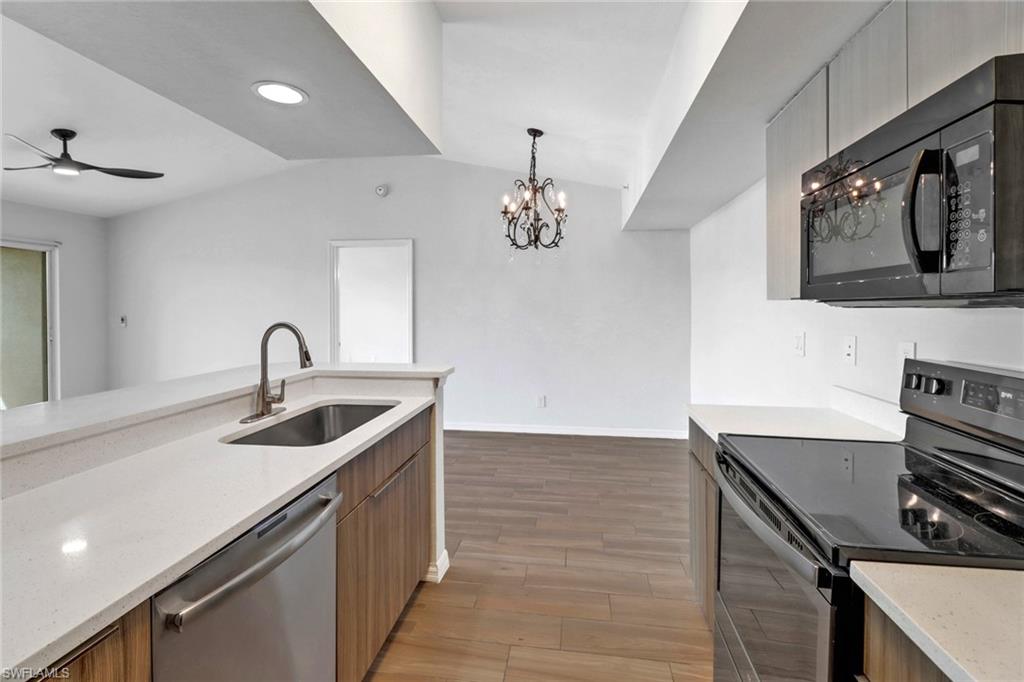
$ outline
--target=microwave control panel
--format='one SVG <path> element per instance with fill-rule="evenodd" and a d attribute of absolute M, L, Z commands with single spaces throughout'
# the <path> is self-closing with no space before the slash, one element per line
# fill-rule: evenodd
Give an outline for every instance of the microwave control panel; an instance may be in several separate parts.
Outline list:
<path fill-rule="evenodd" d="M 986 133 L 947 149 L 945 161 L 946 167 L 946 272 L 990 267 L 993 252 L 992 215 L 992 145 L 990 133 Z"/>

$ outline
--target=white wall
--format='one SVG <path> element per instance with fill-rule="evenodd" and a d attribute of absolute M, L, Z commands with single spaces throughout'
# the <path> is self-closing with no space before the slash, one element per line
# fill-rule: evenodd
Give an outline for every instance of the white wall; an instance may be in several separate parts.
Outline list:
<path fill-rule="evenodd" d="M 259 337 L 267 325 L 281 318 L 294 322 L 305 332 L 316 362 L 328 359 L 330 294 L 329 239 L 414 238 L 416 359 L 423 362 L 451 362 L 456 366 L 445 399 L 450 424 L 497 424 L 554 430 L 632 429 L 685 430 L 688 383 L 688 236 L 684 233 L 622 233 L 618 191 L 576 183 L 564 187 L 572 201 L 563 248 L 547 252 L 519 252 L 511 262 L 499 220 L 500 200 L 516 174 L 430 158 L 379 158 L 322 162 L 115 219 L 111 225 L 111 315 L 128 314 L 129 327 L 115 330 L 110 343 L 112 386 L 122 386 L 257 362 Z M 293 360 L 295 342 L 283 335 L 271 344 L 274 360 Z M 382 200 L 373 193 L 374 185 L 389 182 L 392 194 Z M 549 397 L 546 409 L 535 407 L 540 394 Z"/>
<path fill-rule="evenodd" d="M 828 406 L 830 385 L 839 385 L 894 402 L 898 400 L 901 361 L 896 348 L 900 341 L 917 341 L 918 358 L 961 361 L 1024 369 L 1024 310 L 889 309 L 842 309 L 808 301 L 766 301 L 766 263 L 765 184 L 763 179 L 691 230 L 692 324 L 691 363 L 692 403 L 754 404 Z M 844 365 L 839 358 L 843 335 L 858 336 L 858 365 Z M 793 335 L 806 330 L 806 357 L 796 357 L 792 350 Z"/>
<path fill-rule="evenodd" d="M 106 346 L 110 321 L 107 314 L 107 236 L 104 221 L 99 218 L 12 202 L 3 201 L 1 237 L 61 242 L 58 257 L 61 397 L 71 397 L 107 389 L 107 359 Z"/>

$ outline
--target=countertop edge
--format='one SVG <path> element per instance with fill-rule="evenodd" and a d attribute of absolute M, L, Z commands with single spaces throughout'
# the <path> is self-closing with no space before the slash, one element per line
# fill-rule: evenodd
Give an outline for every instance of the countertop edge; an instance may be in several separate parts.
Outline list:
<path fill-rule="evenodd" d="M 2 411 L 0 418 L 0 459 L 18 456 L 35 450 L 59 445 L 241 397 L 253 391 L 259 376 L 259 369 L 256 365 L 231 369 L 145 385 L 129 387 Z M 212 391 L 198 389 L 193 397 L 156 402 L 153 406 L 134 411 L 126 411 L 104 418 L 85 419 L 83 423 L 23 437 L 17 436 L 17 431 L 46 430 L 35 425 L 19 425 L 16 420 L 26 419 L 27 412 L 17 411 L 27 408 L 35 412 L 49 411 L 57 413 L 55 418 L 63 418 L 58 411 L 62 409 L 73 409 L 86 401 L 106 400 L 113 401 L 119 397 L 150 390 L 166 390 L 170 384 L 200 383 L 206 381 L 223 381 L 226 386 L 219 386 Z M 284 379 L 293 382 L 318 378 L 347 378 L 409 380 L 442 379 L 454 373 L 454 365 L 391 365 L 370 366 L 365 364 L 333 365 L 303 369 L 286 363 L 271 365 L 269 374 L 272 381 Z M 44 420 L 49 417 L 43 415 L 35 418 Z"/>
<path fill-rule="evenodd" d="M 955 682 L 979 682 L 964 668 L 928 633 L 927 629 L 915 621 L 890 598 L 888 594 L 867 575 L 860 567 L 860 562 L 853 561 L 850 567 L 851 579 L 911 640 L 945 674 Z"/>

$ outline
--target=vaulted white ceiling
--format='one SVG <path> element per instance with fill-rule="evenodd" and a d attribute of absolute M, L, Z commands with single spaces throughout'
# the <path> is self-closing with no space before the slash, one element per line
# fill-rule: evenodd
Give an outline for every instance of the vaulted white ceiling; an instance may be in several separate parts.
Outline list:
<path fill-rule="evenodd" d="M 526 172 L 530 140 L 524 129 L 532 126 L 546 131 L 539 143 L 538 173 L 618 188 L 624 184 L 686 8 L 686 2 L 439 2 L 438 6 L 444 24 L 443 89 L 442 103 L 443 151 L 445 158 Z"/>

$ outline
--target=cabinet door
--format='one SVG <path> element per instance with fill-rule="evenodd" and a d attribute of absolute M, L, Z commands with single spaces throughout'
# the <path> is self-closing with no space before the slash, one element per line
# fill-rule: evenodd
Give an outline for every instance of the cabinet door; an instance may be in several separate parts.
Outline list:
<path fill-rule="evenodd" d="M 343 682 L 358 682 L 365 675 L 416 586 L 427 572 L 430 528 L 428 448 L 423 448 L 338 524 L 338 678 Z"/>
<path fill-rule="evenodd" d="M 873 602 L 865 596 L 863 673 L 862 677 L 870 682 L 949 682 L 949 679 L 885 613 Z"/>
<path fill-rule="evenodd" d="M 801 174 L 828 157 L 827 120 L 827 71 L 823 68 L 766 128 L 767 201 L 767 299 L 791 299 L 800 297 L 800 216 Z"/>
<path fill-rule="evenodd" d="M 704 496 L 705 510 L 704 514 L 705 528 L 705 552 L 703 573 L 702 577 L 704 585 L 703 592 L 703 604 L 705 616 L 710 627 L 714 629 L 715 597 L 717 588 L 718 560 L 718 487 L 712 474 L 704 471 Z"/>
<path fill-rule="evenodd" d="M 965 0 L 936 3 L 932 0 L 909 0 L 907 20 L 908 52 L 907 58 L 909 104 L 912 106 L 994 56 L 1024 49 L 1024 12 L 1021 8 L 1021 0 Z"/>
<path fill-rule="evenodd" d="M 150 604 L 146 601 L 80 646 L 61 660 L 49 667 L 50 675 L 37 680 L 70 680 L 74 682 L 135 682 L 151 679 Z"/>
<path fill-rule="evenodd" d="M 829 66 L 828 79 L 828 154 L 832 155 L 907 109 L 907 11 L 906 0 L 894 0 L 844 46 Z"/>
<path fill-rule="evenodd" d="M 690 513 L 690 528 L 691 548 L 690 565 L 696 600 L 704 610 L 705 618 L 709 617 L 705 607 L 706 599 L 706 581 L 705 574 L 707 562 L 706 513 L 707 508 L 706 497 L 705 472 L 696 455 L 691 451 L 689 455 Z"/>

